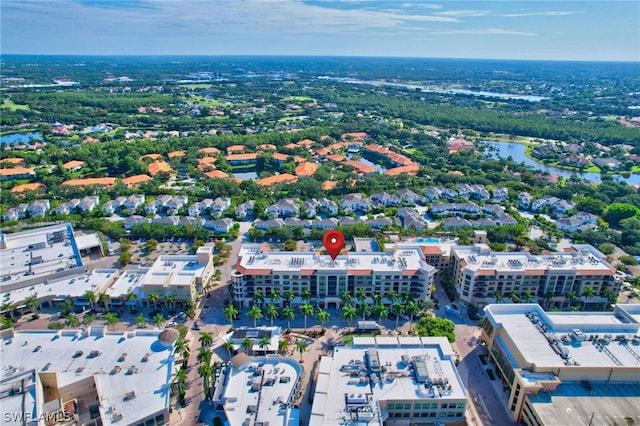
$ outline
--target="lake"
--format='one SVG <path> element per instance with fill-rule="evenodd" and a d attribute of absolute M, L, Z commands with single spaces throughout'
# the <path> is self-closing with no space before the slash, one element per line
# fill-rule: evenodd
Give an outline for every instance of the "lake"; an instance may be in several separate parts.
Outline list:
<path fill-rule="evenodd" d="M 576 172 L 546 165 L 538 162 L 526 156 L 525 151 L 526 145 L 506 142 L 486 141 L 480 141 L 483 145 L 492 147 L 496 150 L 491 153 L 495 156 L 502 158 L 510 157 L 516 162 L 522 162 L 535 169 L 560 175 L 567 178 L 576 175 L 582 179 L 600 181 L 600 173 Z M 629 184 L 640 184 L 640 174 L 632 174 L 627 178 L 617 175 L 615 177 Z"/>
<path fill-rule="evenodd" d="M 233 173 L 233 176 L 238 179 L 243 180 L 257 180 L 258 176 L 256 172 L 243 172 L 239 173 Z"/>
<path fill-rule="evenodd" d="M 0 143 L 8 145 L 20 144 L 24 144 L 28 143 L 32 140 L 43 141 L 41 132 L 28 132 L 26 133 L 16 133 L 4 135 L 0 136 Z"/>

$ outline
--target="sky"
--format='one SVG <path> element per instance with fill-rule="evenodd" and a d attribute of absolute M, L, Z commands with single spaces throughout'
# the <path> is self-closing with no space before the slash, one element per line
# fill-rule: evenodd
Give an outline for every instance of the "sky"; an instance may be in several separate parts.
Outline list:
<path fill-rule="evenodd" d="M 513 1 L 325 0 L 1 0 L 0 5 L 0 54 L 138 55 L 273 55 L 370 56 L 619 61 L 640 61 L 640 1 L 517 0 Z"/>

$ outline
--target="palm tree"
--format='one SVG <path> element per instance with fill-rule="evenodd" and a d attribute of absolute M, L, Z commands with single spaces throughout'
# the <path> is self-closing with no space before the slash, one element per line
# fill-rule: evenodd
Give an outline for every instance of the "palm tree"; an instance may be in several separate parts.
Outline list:
<path fill-rule="evenodd" d="M 105 310 L 109 310 L 109 304 L 111 300 L 111 297 L 105 292 L 98 294 L 98 303 L 101 303 L 105 309 Z"/>
<path fill-rule="evenodd" d="M 530 303 L 532 302 L 534 297 L 532 293 L 529 291 L 525 291 L 521 298 L 521 300 L 525 303 Z"/>
<path fill-rule="evenodd" d="M 387 298 L 392 306 L 393 306 L 398 299 L 398 294 L 393 290 L 389 290 L 387 293 Z"/>
<path fill-rule="evenodd" d="M 498 303 L 502 303 L 503 299 L 504 299 L 501 291 L 495 291 L 493 296 L 494 296 L 495 301 Z"/>
<path fill-rule="evenodd" d="M 382 297 L 379 293 L 375 293 L 372 297 L 374 305 L 378 305 L 382 304 Z"/>
<path fill-rule="evenodd" d="M 207 348 L 211 346 L 213 342 L 213 334 L 212 332 L 202 331 L 200 334 L 199 342 L 203 347 Z"/>
<path fill-rule="evenodd" d="M 279 312 L 275 305 L 269 304 L 266 309 L 266 316 L 270 319 L 271 323 L 271 326 L 273 326 L 273 320 L 279 316 Z"/>
<path fill-rule="evenodd" d="M 413 301 L 413 297 L 409 291 L 408 290 L 404 290 L 402 293 L 402 297 L 401 298 L 404 303 L 407 304 L 411 301 Z"/>
<path fill-rule="evenodd" d="M 356 298 L 361 304 L 367 299 L 366 294 L 363 288 L 358 288 L 356 292 Z"/>
<path fill-rule="evenodd" d="M 179 395 L 179 400 L 181 405 L 184 405 L 184 397 L 186 390 L 187 372 L 185 368 L 180 368 L 175 375 L 175 382 Z"/>
<path fill-rule="evenodd" d="M 371 314 L 371 309 L 369 305 L 364 303 L 363 303 L 359 305 L 358 304 L 357 310 L 359 315 L 362 315 L 362 320 L 364 321 L 366 320 L 366 316 Z"/>
<path fill-rule="evenodd" d="M 398 321 L 401 315 L 405 314 L 405 306 L 401 303 L 394 303 L 392 307 L 393 314 L 396 315 L 396 323 L 395 327 L 397 330 L 398 326 Z"/>
<path fill-rule="evenodd" d="M 4 303 L 0 309 L 1 310 L 4 312 L 8 312 L 11 319 L 13 320 L 14 318 L 14 313 L 16 309 L 16 307 L 13 303 L 9 302 L 5 303 Z"/>
<path fill-rule="evenodd" d="M 234 348 L 234 346 L 233 342 L 229 341 L 225 341 L 223 344 L 223 347 L 227 350 L 229 357 L 230 359 L 231 357 L 231 352 Z"/>
<path fill-rule="evenodd" d="M 156 327 L 158 328 L 162 326 L 165 320 L 164 316 L 161 313 L 157 313 L 152 319 L 152 324 Z"/>
<path fill-rule="evenodd" d="M 306 333 L 307 327 L 307 320 L 308 316 L 313 315 L 314 310 L 313 306 L 307 303 L 304 304 L 299 307 L 300 311 L 304 317 L 304 330 Z"/>
<path fill-rule="evenodd" d="M 607 300 L 608 303 L 611 304 L 615 303 L 617 300 L 617 296 L 613 290 L 609 288 L 606 288 L 603 294 L 603 295 Z"/>
<path fill-rule="evenodd" d="M 350 305 L 347 305 L 342 308 L 342 315 L 344 318 L 348 323 L 348 327 L 351 328 L 350 323 L 356 318 L 357 314 L 356 308 Z"/>
<path fill-rule="evenodd" d="M 265 300 L 265 296 L 263 292 L 260 290 L 256 290 L 253 298 L 254 305 L 262 306 Z"/>
<path fill-rule="evenodd" d="M 128 291 L 125 296 L 125 303 L 126 301 L 129 305 L 132 313 L 133 313 L 133 307 L 134 307 L 137 296 L 136 295 L 133 291 Z"/>
<path fill-rule="evenodd" d="M 270 337 L 266 336 L 260 340 L 259 346 L 261 350 L 265 351 L 265 349 L 269 347 L 271 341 Z"/>
<path fill-rule="evenodd" d="M 92 314 L 89 313 L 85 314 L 83 318 L 83 322 L 85 325 L 89 325 L 93 323 L 95 320 L 95 316 Z"/>
<path fill-rule="evenodd" d="M 253 305 L 247 314 L 247 317 L 254 322 L 254 328 L 257 327 L 257 321 L 263 318 L 263 314 L 261 310 L 257 305 Z"/>
<path fill-rule="evenodd" d="M 569 307 L 573 306 L 577 298 L 577 295 L 575 291 L 569 291 L 568 293 L 567 291 L 566 297 L 569 302 Z"/>
<path fill-rule="evenodd" d="M 165 297 L 165 302 L 168 306 L 170 312 L 174 310 L 172 309 L 175 302 L 175 297 L 173 293 L 167 293 Z"/>
<path fill-rule="evenodd" d="M 106 316 L 106 322 L 107 328 L 113 325 L 114 325 L 118 324 L 119 320 L 118 316 L 116 314 L 109 312 Z"/>
<path fill-rule="evenodd" d="M 515 290 L 512 290 L 510 293 L 510 298 L 513 303 L 519 303 L 520 299 L 519 295 L 518 294 Z"/>
<path fill-rule="evenodd" d="M 352 297 L 350 293 L 344 290 L 343 290 L 340 295 L 340 299 L 343 305 L 348 305 L 351 303 L 352 299 Z"/>
<path fill-rule="evenodd" d="M 246 354 L 249 355 L 253 345 L 253 341 L 248 337 L 246 337 L 242 340 L 241 347 L 245 349 Z"/>
<path fill-rule="evenodd" d="M 238 315 L 238 311 L 233 304 L 228 304 L 224 309 L 224 316 L 228 319 L 230 320 L 231 327 L 233 327 L 233 321 L 236 317 Z"/>
<path fill-rule="evenodd" d="M 269 296 L 271 303 L 274 303 L 281 299 L 280 293 L 279 293 L 278 289 L 272 288 L 269 293 Z"/>
<path fill-rule="evenodd" d="M 198 368 L 198 372 L 199 376 L 203 378 L 203 389 L 206 401 L 210 400 L 210 382 L 209 382 L 211 374 L 211 369 L 210 365 L 206 364 L 201 364 Z"/>
<path fill-rule="evenodd" d="M 71 313 L 66 316 L 66 322 L 68 327 L 74 328 L 78 326 L 80 322 L 79 318 L 75 314 Z"/>
<path fill-rule="evenodd" d="M 143 314 L 138 314 L 135 319 L 136 324 L 138 327 L 142 327 L 146 325 L 147 322 L 146 319 Z"/>
<path fill-rule="evenodd" d="M 284 294 L 283 300 L 284 300 L 289 303 L 290 306 L 291 302 L 295 299 L 295 293 L 291 290 L 286 290 Z"/>
<path fill-rule="evenodd" d="M 410 300 L 406 305 L 405 309 L 406 313 L 410 316 L 410 327 L 411 327 L 413 320 L 413 316 L 419 313 L 420 310 L 418 305 L 412 300 Z"/>
<path fill-rule="evenodd" d="M 306 289 L 306 288 L 302 290 L 301 295 L 301 299 L 306 303 L 307 303 L 311 300 L 312 294 L 309 289 Z"/>
<path fill-rule="evenodd" d="M 321 323 L 323 329 L 325 328 L 325 324 L 329 321 L 330 315 L 329 313 L 321 309 L 319 309 L 316 315 L 316 319 Z"/>
<path fill-rule="evenodd" d="M 280 339 L 278 343 L 278 349 L 281 354 L 285 354 L 288 351 L 289 347 L 289 343 L 288 339 Z"/>
<path fill-rule="evenodd" d="M 95 292 L 89 290 L 84 293 L 84 295 L 85 299 L 89 302 L 91 310 L 93 310 L 94 306 L 95 301 L 96 303 L 97 297 L 95 293 Z"/>
<path fill-rule="evenodd" d="M 31 311 L 35 314 L 38 314 L 38 310 L 39 304 L 35 296 L 29 296 L 25 298 L 24 303 L 25 307 L 30 311 Z"/>
<path fill-rule="evenodd" d="M 553 299 L 555 295 L 554 290 L 551 288 L 547 288 L 544 293 L 544 294 L 543 298 L 545 303 L 545 307 L 548 308 L 550 303 Z"/>
<path fill-rule="evenodd" d="M 199 350 L 199 351 L 196 358 L 199 363 L 209 365 L 212 355 L 211 351 L 203 347 Z"/>
<path fill-rule="evenodd" d="M 157 303 L 159 298 L 159 294 L 158 293 L 154 291 L 150 291 L 147 297 L 149 303 L 153 303 L 154 307 L 154 311 L 157 311 Z"/>
<path fill-rule="evenodd" d="M 182 356 L 183 366 L 187 366 L 189 355 L 190 357 L 189 341 L 184 339 L 180 335 L 176 340 L 174 344 L 174 354 L 179 354 Z"/>
<path fill-rule="evenodd" d="M 300 355 L 300 363 L 303 363 L 302 355 L 307 348 L 308 347 L 308 343 L 305 340 L 301 339 L 297 339 L 295 343 L 296 349 L 299 351 Z"/>
<path fill-rule="evenodd" d="M 585 300 L 583 304 L 583 306 L 586 305 L 586 300 L 593 298 L 595 295 L 595 293 L 592 287 L 586 287 L 582 290 L 582 294 L 581 295 Z"/>
<path fill-rule="evenodd" d="M 388 311 L 387 307 L 381 304 L 379 304 L 374 306 L 374 315 L 378 317 L 378 320 L 381 322 L 383 320 L 388 318 Z"/>
<path fill-rule="evenodd" d="M 288 322 L 288 329 L 290 329 L 291 328 L 290 323 L 295 317 L 295 311 L 290 307 L 288 306 L 284 308 L 282 312 L 284 317 Z"/>

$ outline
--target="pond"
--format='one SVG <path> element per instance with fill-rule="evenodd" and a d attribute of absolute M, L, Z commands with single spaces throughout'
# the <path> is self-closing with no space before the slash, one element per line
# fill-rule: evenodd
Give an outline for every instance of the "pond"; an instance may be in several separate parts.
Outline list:
<path fill-rule="evenodd" d="M 41 132 L 28 132 L 26 133 L 18 133 L 8 134 L 0 136 L 0 144 L 12 145 L 17 144 L 24 144 L 28 143 L 33 140 L 43 141 Z"/>
<path fill-rule="evenodd" d="M 242 172 L 238 173 L 233 173 L 233 176 L 238 179 L 243 180 L 257 180 L 258 176 L 256 172 Z"/>
<path fill-rule="evenodd" d="M 551 173 L 560 175 L 567 178 L 576 175 L 582 179 L 587 180 L 594 180 L 599 182 L 601 179 L 599 173 L 580 172 L 576 172 L 546 165 L 538 162 L 526 156 L 525 151 L 526 145 L 507 142 L 485 141 L 480 141 L 483 145 L 492 147 L 495 151 L 490 152 L 496 157 L 503 158 L 511 157 L 516 162 L 522 162 L 535 169 Z M 615 177 L 629 184 L 640 184 L 640 174 L 632 174 L 627 178 L 615 174 Z"/>

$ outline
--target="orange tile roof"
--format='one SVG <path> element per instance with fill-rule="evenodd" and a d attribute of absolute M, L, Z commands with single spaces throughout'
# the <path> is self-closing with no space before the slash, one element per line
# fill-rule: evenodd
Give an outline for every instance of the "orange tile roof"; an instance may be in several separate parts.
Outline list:
<path fill-rule="evenodd" d="M 278 153 L 280 152 L 276 152 L 272 154 L 272 158 L 275 160 L 280 161 L 287 161 L 287 160 L 290 156 L 286 154 Z"/>
<path fill-rule="evenodd" d="M 384 172 L 385 175 L 392 176 L 396 176 L 402 174 L 412 175 L 416 175 L 417 174 L 419 170 L 419 166 L 415 165 L 407 165 L 409 166 L 404 166 L 390 169 Z"/>
<path fill-rule="evenodd" d="M 244 154 L 231 154 L 224 157 L 228 161 L 234 161 L 249 160 L 253 160 L 257 159 L 257 154 L 255 153 L 248 153 Z"/>
<path fill-rule="evenodd" d="M 206 147 L 198 150 L 199 153 L 209 155 L 218 155 L 220 152 L 217 148 L 213 147 Z"/>
<path fill-rule="evenodd" d="M 421 245 L 420 248 L 422 252 L 425 256 L 432 255 L 442 255 L 443 253 L 442 249 L 439 246 L 435 245 Z"/>
<path fill-rule="evenodd" d="M 16 158 L 5 158 L 1 160 L 0 159 L 0 164 L 7 164 L 20 165 L 24 164 L 24 159 L 15 157 Z"/>
<path fill-rule="evenodd" d="M 122 183 L 128 187 L 129 188 L 139 185 L 139 184 L 147 182 L 152 180 L 153 179 L 149 176 L 144 174 L 139 174 L 141 175 L 135 175 L 128 177 L 122 179 Z"/>
<path fill-rule="evenodd" d="M 324 190 L 329 190 L 333 189 L 337 187 L 337 181 L 325 181 L 324 183 L 323 181 L 322 188 Z"/>
<path fill-rule="evenodd" d="M 235 152 L 244 153 L 246 150 L 246 146 L 242 145 L 233 145 L 226 148 L 226 150 L 227 154 L 232 154 Z"/>
<path fill-rule="evenodd" d="M 273 151 L 277 150 L 277 147 L 275 145 L 271 144 L 261 144 L 256 147 L 256 150 L 261 151 L 273 150 Z"/>
<path fill-rule="evenodd" d="M 17 185 L 11 189 L 11 192 L 18 193 L 18 192 L 33 191 L 43 189 L 45 188 L 45 185 L 41 183 L 27 183 L 29 184 L 25 184 Z"/>
<path fill-rule="evenodd" d="M 213 179 L 214 178 L 228 178 L 229 176 L 228 174 L 219 170 L 214 170 L 206 173 L 204 174 L 208 177 Z"/>
<path fill-rule="evenodd" d="M 370 151 L 386 157 L 393 162 L 400 165 L 405 166 L 414 165 L 415 163 L 411 160 L 405 156 L 394 152 L 386 148 L 374 144 L 370 144 L 364 148 Z"/>
<path fill-rule="evenodd" d="M 308 139 L 304 139 L 302 140 L 297 142 L 296 145 L 298 146 L 302 146 L 306 148 L 310 148 L 315 142 L 312 140 Z"/>
<path fill-rule="evenodd" d="M 345 160 L 345 157 L 341 155 L 337 154 L 327 155 L 326 159 L 338 162 L 341 162 Z"/>
<path fill-rule="evenodd" d="M 295 174 L 298 176 L 312 176 L 318 168 L 319 167 L 316 163 L 308 162 L 302 162 L 297 166 L 295 170 Z"/>
<path fill-rule="evenodd" d="M 460 176 L 464 176 L 464 173 L 460 171 L 456 170 L 452 171 L 447 172 L 447 175 L 453 175 Z"/>
<path fill-rule="evenodd" d="M 280 183 L 292 183 L 297 181 L 299 177 L 286 173 L 278 175 L 269 177 L 257 180 L 256 183 L 263 186 L 269 186 Z"/>
<path fill-rule="evenodd" d="M 162 160 L 157 160 L 149 164 L 148 169 L 149 173 L 153 176 L 161 172 L 171 173 L 175 173 L 174 172 L 170 165 L 165 162 Z"/>
<path fill-rule="evenodd" d="M 152 153 L 144 155 L 143 155 L 139 157 L 139 160 L 149 159 L 153 160 L 157 160 L 162 159 L 162 155 L 157 153 Z"/>
<path fill-rule="evenodd" d="M 299 146 L 293 143 L 290 143 L 284 146 L 285 149 L 293 149 L 291 150 L 299 148 Z"/>
<path fill-rule="evenodd" d="M 350 136 L 352 140 L 361 140 L 361 141 L 368 137 L 368 134 L 365 132 L 354 132 L 350 133 L 345 133 L 341 135 L 341 140 L 347 140 Z"/>
<path fill-rule="evenodd" d="M 365 174 L 369 174 L 378 172 L 378 170 L 377 169 L 373 167 L 357 161 L 350 160 L 345 162 L 345 164 L 349 165 L 355 168 L 358 173 Z"/>
<path fill-rule="evenodd" d="M 182 150 L 177 150 L 179 151 L 174 151 L 167 154 L 169 158 L 179 157 L 183 157 L 186 156 L 186 151 Z"/>
<path fill-rule="evenodd" d="M 86 163 L 83 161 L 76 160 L 72 160 L 68 162 L 63 164 L 63 168 L 68 169 L 66 170 L 72 169 L 83 166 Z"/>
<path fill-rule="evenodd" d="M 107 187 L 111 187 L 115 185 L 116 178 L 110 177 L 106 177 L 102 178 L 95 178 L 75 179 L 66 181 L 62 183 L 62 185 L 69 186 L 86 186 L 95 185 Z"/>
<path fill-rule="evenodd" d="M 199 164 L 213 164 L 216 162 L 217 158 L 213 157 L 204 157 L 200 159 L 199 160 Z"/>
<path fill-rule="evenodd" d="M 28 174 L 33 174 L 34 170 L 34 169 L 31 168 L 16 167 L 12 168 L 0 168 L 0 176 L 10 176 Z"/>

